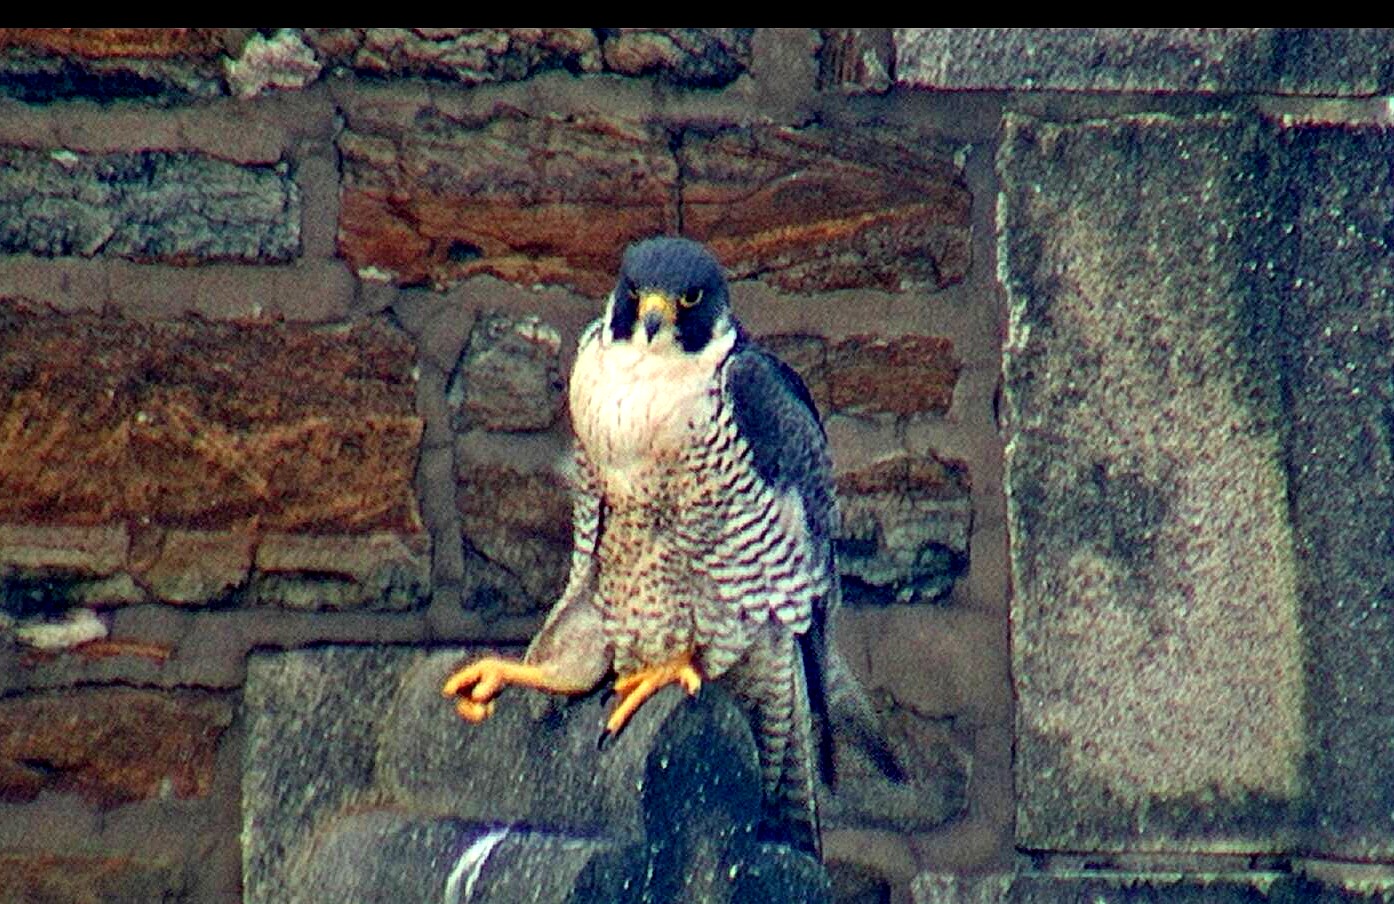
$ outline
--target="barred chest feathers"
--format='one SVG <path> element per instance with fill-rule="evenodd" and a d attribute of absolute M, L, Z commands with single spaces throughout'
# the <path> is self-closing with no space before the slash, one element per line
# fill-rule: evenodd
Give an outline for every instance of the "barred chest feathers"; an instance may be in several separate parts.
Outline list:
<path fill-rule="evenodd" d="M 570 383 L 570 404 L 575 432 L 604 485 L 605 496 L 615 499 L 633 498 L 646 492 L 644 483 L 653 477 L 651 469 L 691 447 L 693 430 L 702 430 L 715 415 L 717 370 L 734 345 L 735 332 L 713 340 L 698 354 L 689 354 L 662 338 L 650 346 L 640 334 L 630 341 L 613 342 L 602 324 L 581 343 Z"/>

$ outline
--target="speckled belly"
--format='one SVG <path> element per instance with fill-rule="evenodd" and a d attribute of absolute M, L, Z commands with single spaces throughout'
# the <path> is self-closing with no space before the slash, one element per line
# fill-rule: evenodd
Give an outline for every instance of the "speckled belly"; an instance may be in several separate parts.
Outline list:
<path fill-rule="evenodd" d="M 616 670 L 623 674 L 642 667 L 662 664 L 683 651 L 699 651 L 703 640 L 698 631 L 698 607 L 711 598 L 712 588 L 698 566 L 701 535 L 696 526 L 693 494 L 696 484 L 691 472 L 675 461 L 676 467 L 649 476 L 640 484 L 647 492 L 637 498 L 609 495 L 599 550 L 599 591 L 607 634 L 614 651 Z"/>

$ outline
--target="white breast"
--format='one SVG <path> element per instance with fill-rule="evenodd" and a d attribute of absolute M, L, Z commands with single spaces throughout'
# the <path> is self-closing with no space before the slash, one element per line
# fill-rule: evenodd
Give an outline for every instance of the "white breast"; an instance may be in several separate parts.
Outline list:
<path fill-rule="evenodd" d="M 633 341 L 613 342 L 602 322 L 582 342 L 570 380 L 570 401 L 573 424 L 579 441 L 606 485 L 607 495 L 627 496 L 641 491 L 651 469 L 666 457 L 685 448 L 692 440 L 693 431 L 709 422 L 714 415 L 712 393 L 716 370 L 735 340 L 734 332 L 715 340 L 698 355 L 687 354 L 664 338 L 650 346 L 639 332 Z"/>

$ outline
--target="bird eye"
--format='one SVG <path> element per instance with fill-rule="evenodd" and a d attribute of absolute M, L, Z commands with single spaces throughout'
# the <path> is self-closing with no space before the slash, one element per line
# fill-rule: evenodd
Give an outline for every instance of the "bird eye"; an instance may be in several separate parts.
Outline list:
<path fill-rule="evenodd" d="M 703 290 L 697 288 L 694 292 L 682 295 L 679 299 L 681 306 L 685 308 L 691 308 L 697 306 L 701 301 L 703 297 Z"/>

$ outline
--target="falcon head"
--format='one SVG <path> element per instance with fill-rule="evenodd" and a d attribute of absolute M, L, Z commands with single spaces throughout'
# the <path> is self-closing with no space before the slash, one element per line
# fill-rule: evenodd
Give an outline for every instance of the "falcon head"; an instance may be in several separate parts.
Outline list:
<path fill-rule="evenodd" d="M 735 328 L 730 312 L 727 284 L 718 261 L 701 245 L 688 239 L 660 237 L 633 244 L 625 251 L 617 284 L 611 295 L 606 322 L 612 341 L 645 345 L 656 351 L 673 350 L 689 354 L 700 353 L 712 341 Z"/>

